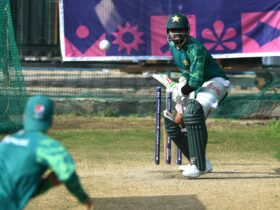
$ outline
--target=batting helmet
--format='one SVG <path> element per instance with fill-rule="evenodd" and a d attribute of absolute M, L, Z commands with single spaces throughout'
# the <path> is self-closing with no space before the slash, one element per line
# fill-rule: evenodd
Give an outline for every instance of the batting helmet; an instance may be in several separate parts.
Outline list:
<path fill-rule="evenodd" d="M 189 22 L 186 16 L 180 13 L 176 13 L 169 16 L 169 17 L 167 21 L 166 26 L 167 37 L 168 41 L 173 41 L 176 46 L 181 47 L 185 44 L 186 44 L 189 38 L 189 34 L 190 30 Z M 176 40 L 170 36 L 169 31 L 171 29 L 185 29 L 185 32 L 175 33 L 176 37 L 177 36 Z"/>

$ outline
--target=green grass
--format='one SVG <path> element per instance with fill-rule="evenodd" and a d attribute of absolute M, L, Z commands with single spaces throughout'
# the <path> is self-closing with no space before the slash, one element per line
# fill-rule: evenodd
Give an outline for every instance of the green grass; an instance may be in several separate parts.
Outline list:
<path fill-rule="evenodd" d="M 61 116 L 56 119 L 54 128 L 50 130 L 49 134 L 63 143 L 69 150 L 74 157 L 78 154 L 79 157 L 95 161 L 99 164 L 103 164 L 109 161 L 113 163 L 129 162 L 132 161 L 138 164 L 150 162 L 153 163 L 154 153 L 154 118 L 119 118 L 89 117 Z M 207 122 L 209 135 L 207 150 L 209 155 L 223 153 L 252 153 L 260 156 L 265 154 L 280 160 L 280 125 L 279 121 L 259 121 L 255 122 L 251 121 L 246 122 L 242 121 L 218 119 L 211 119 Z M 160 146 L 164 147 L 162 141 Z"/>
<path fill-rule="evenodd" d="M 259 157 L 265 154 L 275 157 L 280 161 L 280 125 L 279 121 L 260 122 L 249 122 L 248 124 L 240 123 L 231 124 L 229 119 L 228 121 L 221 122 L 225 125 L 221 128 L 214 125 L 209 125 L 209 144 L 212 150 L 216 152 L 226 152 L 224 151 L 240 153 L 238 152 L 256 153 Z"/>
<path fill-rule="evenodd" d="M 51 135 L 57 139 L 60 139 L 63 144 L 70 150 L 74 157 L 82 152 L 84 157 L 91 160 L 98 160 L 98 162 L 102 164 L 108 161 L 115 163 L 122 161 L 135 161 L 140 163 L 144 161 L 148 161 L 152 157 L 153 145 L 153 131 L 146 129 L 134 129 L 122 131 L 123 130 L 103 130 L 70 130 L 64 131 L 51 131 Z"/>
<path fill-rule="evenodd" d="M 106 124 L 111 119 L 113 128 L 111 129 L 109 123 L 105 128 L 101 126 L 97 126 L 92 129 L 88 128 L 82 129 L 67 128 L 67 130 L 60 129 L 51 131 L 51 134 L 56 138 L 61 140 L 74 155 L 82 151 L 84 156 L 93 160 L 98 160 L 99 163 L 104 163 L 107 161 L 119 163 L 120 162 L 128 162 L 132 161 L 140 164 L 148 161 L 153 163 L 154 153 L 154 119 L 132 118 L 94 118 L 94 120 L 90 118 L 81 118 L 81 123 L 92 121 L 97 122 L 101 125 Z M 256 122 L 250 121 L 246 122 L 233 120 L 215 119 L 206 124 L 208 124 L 209 137 L 207 150 L 209 155 L 213 154 L 226 153 L 254 154 L 259 156 L 266 155 L 280 159 L 280 123 L 277 121 L 260 121 Z M 163 139 L 161 142 L 161 151 L 163 151 Z M 116 130 L 116 125 L 120 125 Z"/>

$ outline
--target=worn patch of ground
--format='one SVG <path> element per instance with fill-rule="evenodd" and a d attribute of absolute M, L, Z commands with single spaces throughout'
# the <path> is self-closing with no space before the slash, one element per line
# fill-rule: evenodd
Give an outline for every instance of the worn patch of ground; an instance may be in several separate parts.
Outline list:
<path fill-rule="evenodd" d="M 79 171 L 82 182 L 93 198 L 96 210 L 120 210 L 124 209 L 139 210 L 164 210 L 211 209 L 215 210 L 222 209 L 242 210 L 257 209 L 263 210 L 280 208 L 280 169 L 279 162 L 269 158 L 261 159 L 257 157 L 249 160 L 240 159 L 236 158 L 236 154 L 225 154 L 219 157 L 223 160 L 213 160 L 213 172 L 203 175 L 198 179 L 188 179 L 182 176 L 176 165 L 169 166 L 164 164 L 157 166 L 150 163 L 138 165 L 129 164 L 111 165 L 97 165 L 93 168 L 86 165 L 81 165 Z M 29 210 L 42 209 L 46 210 L 61 209 L 85 209 L 85 207 L 77 203 L 75 199 L 67 192 L 62 185 L 56 189 L 51 190 L 46 194 L 32 201 L 27 208 Z"/>

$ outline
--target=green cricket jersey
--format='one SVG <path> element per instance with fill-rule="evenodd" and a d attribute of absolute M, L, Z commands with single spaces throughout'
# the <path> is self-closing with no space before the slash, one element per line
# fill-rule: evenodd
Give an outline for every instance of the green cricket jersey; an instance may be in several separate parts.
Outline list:
<path fill-rule="evenodd" d="M 226 75 L 222 68 L 218 65 L 211 55 L 204 47 L 199 41 L 192 37 L 189 38 L 188 44 L 184 45 L 179 51 L 171 40 L 169 43 L 170 50 L 176 65 L 178 66 L 182 74 L 187 80 L 189 86 L 194 89 L 201 87 L 204 82 L 209 80 L 215 77 L 221 77 L 227 79 Z"/>
<path fill-rule="evenodd" d="M 57 141 L 38 131 L 24 131 L 22 130 L 14 134 L 6 136 L 0 143 L 0 209 L 11 210 L 21 210 L 26 206 L 29 200 L 36 192 L 40 186 L 41 177 L 47 169 L 51 169 L 56 175 L 61 182 L 67 183 L 67 181 L 72 179 L 70 185 L 74 184 L 72 192 L 74 194 L 80 194 L 82 198 L 78 197 L 81 202 L 84 202 L 87 197 L 83 190 L 82 190 L 75 172 L 75 166 L 71 157 L 63 146 Z M 75 191 L 80 191 L 76 193 Z"/>

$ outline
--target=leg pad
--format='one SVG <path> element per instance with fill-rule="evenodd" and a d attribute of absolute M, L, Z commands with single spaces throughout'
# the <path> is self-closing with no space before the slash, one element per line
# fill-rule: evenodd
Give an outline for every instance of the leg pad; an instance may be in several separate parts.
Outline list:
<path fill-rule="evenodd" d="M 177 146 L 182 152 L 187 159 L 190 160 L 189 152 L 187 135 L 185 133 L 181 132 L 181 127 L 173 121 L 168 118 L 164 118 L 165 125 L 165 129 L 167 133 L 170 138 Z"/>
<path fill-rule="evenodd" d="M 206 148 L 208 137 L 203 108 L 201 104 L 195 100 L 193 99 L 189 99 L 185 106 L 184 117 L 184 123 L 186 127 L 187 130 L 188 140 L 190 159 L 192 163 L 196 165 L 200 171 L 204 171 L 205 169 L 205 158 Z"/>

